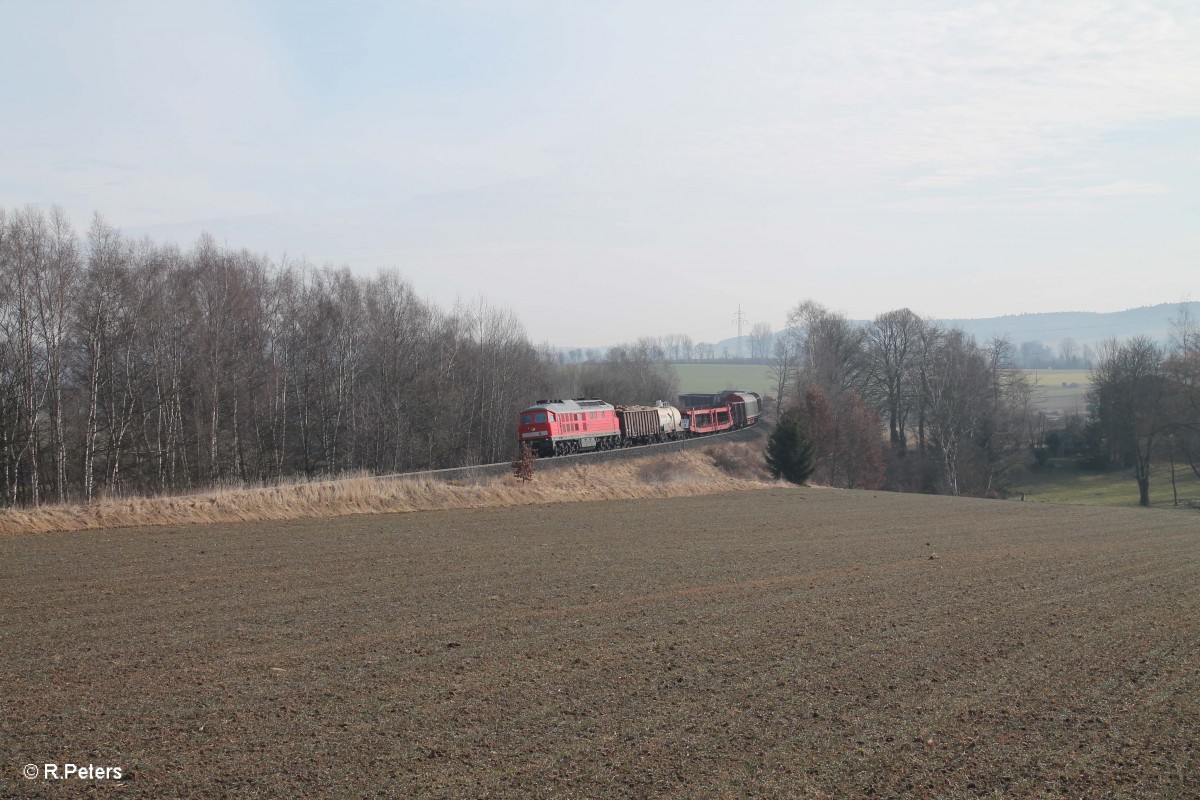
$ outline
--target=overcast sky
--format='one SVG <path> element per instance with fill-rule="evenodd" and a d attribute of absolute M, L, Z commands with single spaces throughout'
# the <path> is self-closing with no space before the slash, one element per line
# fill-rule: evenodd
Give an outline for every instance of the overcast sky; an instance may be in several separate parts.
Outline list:
<path fill-rule="evenodd" d="M 363 275 L 394 267 L 423 295 L 444 306 L 480 296 L 518 313 L 533 339 L 560 345 L 601 345 L 641 335 L 682 332 L 709 342 L 732 336 L 739 302 L 749 321 L 782 326 L 787 310 L 808 297 L 861 319 L 902 305 L 936 317 L 976 317 L 1053 310 L 1109 311 L 1200 296 L 1200 2 L 654 2 L 229 2 L 0 2 L 0 207 L 60 204 L 83 231 L 95 210 L 127 234 L 190 245 L 204 229 L 229 246 L 348 267 Z"/>

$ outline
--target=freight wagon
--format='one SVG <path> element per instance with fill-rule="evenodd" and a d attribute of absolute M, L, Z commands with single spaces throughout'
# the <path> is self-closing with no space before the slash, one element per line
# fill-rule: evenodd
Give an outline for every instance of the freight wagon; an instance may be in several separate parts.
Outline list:
<path fill-rule="evenodd" d="M 680 412 L 675 408 L 659 400 L 655 406 L 617 406 L 617 414 L 623 439 L 625 444 L 645 444 L 677 439 L 684 434 Z"/>

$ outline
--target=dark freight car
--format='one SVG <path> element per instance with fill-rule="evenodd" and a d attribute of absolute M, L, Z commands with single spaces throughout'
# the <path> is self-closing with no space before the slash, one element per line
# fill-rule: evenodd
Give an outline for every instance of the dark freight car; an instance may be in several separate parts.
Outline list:
<path fill-rule="evenodd" d="M 679 396 L 679 407 L 682 409 L 715 407 L 716 406 L 722 405 L 720 393 L 714 394 L 693 393 L 689 394 L 683 394 Z"/>
<path fill-rule="evenodd" d="M 761 413 L 761 399 L 757 393 L 735 390 L 724 393 L 721 398 L 722 402 L 730 406 L 735 427 L 743 427 L 755 424 Z"/>

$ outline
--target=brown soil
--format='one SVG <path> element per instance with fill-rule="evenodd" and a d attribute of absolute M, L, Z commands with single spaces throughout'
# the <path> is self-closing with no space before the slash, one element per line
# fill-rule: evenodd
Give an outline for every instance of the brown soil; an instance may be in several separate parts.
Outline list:
<path fill-rule="evenodd" d="M 582 503 L 186 528 L 171 527 L 0 538 L 0 796 L 241 797 L 1193 797 L 1200 782 L 1200 516 L 1181 512 L 1066 507 L 820 489 L 778 489 L 690 498 Z M 123 782 L 24 780 L 21 765 L 46 762 L 122 767 Z"/>

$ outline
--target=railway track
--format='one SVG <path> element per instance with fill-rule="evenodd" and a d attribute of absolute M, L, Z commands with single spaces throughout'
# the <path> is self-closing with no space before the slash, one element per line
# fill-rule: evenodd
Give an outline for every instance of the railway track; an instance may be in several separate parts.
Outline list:
<path fill-rule="evenodd" d="M 597 451 L 537 459 L 536 468 L 539 472 L 558 469 L 584 463 L 604 463 L 676 452 L 703 447 L 721 442 L 742 441 L 752 441 L 765 436 L 770 431 L 766 424 L 761 423 L 747 428 L 689 439 L 603 451 Z M 372 480 L 392 480 L 408 478 L 426 478 L 441 481 L 451 481 L 510 474 L 512 470 L 511 463 L 506 461 L 490 464 L 372 476 Z"/>

